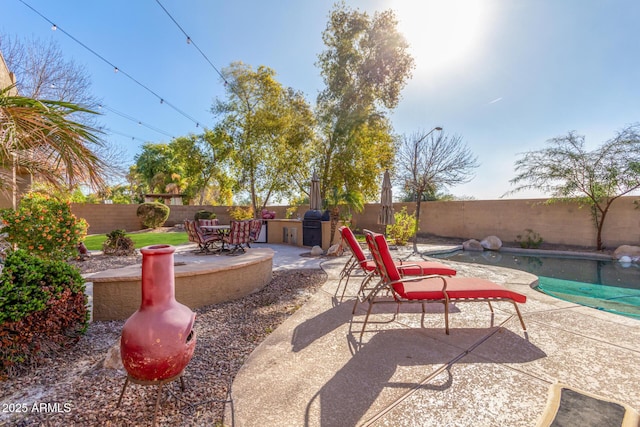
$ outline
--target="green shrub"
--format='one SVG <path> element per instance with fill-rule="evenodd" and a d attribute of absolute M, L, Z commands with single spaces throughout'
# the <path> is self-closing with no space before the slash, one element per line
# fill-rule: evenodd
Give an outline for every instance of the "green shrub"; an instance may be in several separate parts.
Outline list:
<path fill-rule="evenodd" d="M 161 203 L 153 202 L 148 202 L 140 205 L 138 208 L 136 213 L 141 222 L 142 226 L 146 228 L 157 228 L 163 225 L 169 217 L 170 211 L 169 207 Z"/>
<path fill-rule="evenodd" d="M 522 248 L 531 248 L 536 249 L 540 247 L 543 242 L 543 238 L 536 232 L 531 229 L 525 229 L 526 235 L 517 235 L 516 242 L 519 243 Z"/>
<path fill-rule="evenodd" d="M 87 225 L 85 220 L 76 218 L 71 211 L 70 204 L 38 193 L 32 193 L 24 196 L 15 212 L 11 209 L 2 210 L 2 219 L 4 226 L 2 231 L 7 233 L 7 241 L 41 258 L 57 260 L 65 260 L 77 255 L 77 246 L 86 234 Z"/>
<path fill-rule="evenodd" d="M 84 281 L 78 269 L 63 261 L 43 259 L 30 255 L 25 250 L 18 250 L 10 253 L 5 262 L 0 279 L 0 378 L 16 373 L 30 365 L 38 363 L 42 356 L 52 353 L 73 343 L 85 332 L 88 322 L 88 313 L 84 291 Z"/>
<path fill-rule="evenodd" d="M 200 219 L 214 219 L 218 216 L 213 212 L 208 211 L 204 210 L 198 210 L 194 215 L 194 220 L 197 221 Z"/>
<path fill-rule="evenodd" d="M 402 246 L 406 245 L 410 238 L 414 236 L 415 232 L 416 219 L 414 214 L 408 214 L 406 207 L 403 207 L 401 211 L 394 214 L 395 224 L 387 226 L 387 237 L 394 245 Z"/>
<path fill-rule="evenodd" d="M 126 231 L 122 229 L 118 229 L 106 234 L 107 238 L 102 246 L 103 253 L 108 255 L 123 256 L 131 255 L 135 253 L 135 244 L 132 239 L 126 236 Z"/>

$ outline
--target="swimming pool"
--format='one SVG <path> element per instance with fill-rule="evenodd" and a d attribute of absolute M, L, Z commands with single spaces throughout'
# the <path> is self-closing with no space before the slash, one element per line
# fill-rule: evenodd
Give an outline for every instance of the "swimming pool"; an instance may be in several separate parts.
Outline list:
<path fill-rule="evenodd" d="M 455 251 L 441 254 L 429 254 L 434 257 L 447 260 L 505 267 L 528 272 L 539 276 L 539 283 L 536 289 L 554 297 L 598 309 L 640 319 L 640 266 L 636 264 L 623 264 L 617 261 L 590 259 L 554 255 L 552 256 L 534 255 L 501 251 L 472 252 L 468 251 Z"/>

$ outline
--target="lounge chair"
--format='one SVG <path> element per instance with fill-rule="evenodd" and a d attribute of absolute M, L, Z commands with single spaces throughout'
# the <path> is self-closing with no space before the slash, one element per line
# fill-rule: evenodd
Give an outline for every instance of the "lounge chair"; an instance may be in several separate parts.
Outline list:
<path fill-rule="evenodd" d="M 381 234 L 365 230 L 366 240 L 382 279 L 379 285 L 366 296 L 365 300 L 369 305 L 362 329 L 361 337 L 365 329 L 370 314 L 374 304 L 383 303 L 417 303 L 422 304 L 423 316 L 425 312 L 425 303 L 439 302 L 444 304 L 445 324 L 445 332 L 449 335 L 449 324 L 448 315 L 450 302 L 488 302 L 490 310 L 494 313 L 490 302 L 505 301 L 512 303 L 519 318 L 522 328 L 527 331 L 517 303 L 526 303 L 526 296 L 485 279 L 463 277 L 448 277 L 440 275 L 430 275 L 418 277 L 402 277 L 391 256 L 385 237 Z M 387 291 L 391 298 L 385 297 Z"/>
<path fill-rule="evenodd" d="M 343 297 L 351 275 L 357 267 L 365 274 L 359 288 L 355 304 L 353 310 L 354 314 L 358 302 L 358 298 L 362 300 L 372 288 L 368 287 L 373 277 L 378 276 L 376 265 L 374 260 L 366 257 L 360 245 L 357 241 L 351 229 L 345 226 L 339 228 L 342 238 L 343 244 L 348 247 L 352 255 L 343 268 L 340 274 L 340 279 L 337 290 L 339 289 L 343 279 L 346 279 L 343 290 L 341 300 Z M 437 275 L 452 276 L 456 274 L 456 270 L 442 263 L 433 261 L 412 261 L 408 262 L 399 260 L 393 261 L 402 276 L 414 276 Z"/>
<path fill-rule="evenodd" d="M 217 234 L 204 234 L 195 221 L 185 220 L 185 228 L 187 232 L 189 241 L 197 244 L 199 249 L 198 253 L 207 253 L 214 252 L 210 249 L 216 246 L 218 242 L 221 242 L 221 237 Z"/>

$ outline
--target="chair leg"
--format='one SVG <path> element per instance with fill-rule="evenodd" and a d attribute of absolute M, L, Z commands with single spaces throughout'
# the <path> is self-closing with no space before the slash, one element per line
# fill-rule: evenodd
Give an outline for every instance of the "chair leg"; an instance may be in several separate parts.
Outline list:
<path fill-rule="evenodd" d="M 369 301 L 369 307 L 366 314 L 361 332 L 360 337 L 361 340 L 364 333 L 369 316 L 372 310 L 373 304 L 373 302 Z"/>
<path fill-rule="evenodd" d="M 449 335 L 449 322 L 448 318 L 449 310 L 449 301 L 447 300 L 446 299 L 444 303 L 445 307 L 445 330 L 447 335 Z"/>
<path fill-rule="evenodd" d="M 525 332 L 526 330 L 526 328 L 523 318 L 519 309 L 516 302 L 512 300 L 511 302 L 512 302 L 515 308 L 516 312 L 518 316 L 522 327 Z"/>

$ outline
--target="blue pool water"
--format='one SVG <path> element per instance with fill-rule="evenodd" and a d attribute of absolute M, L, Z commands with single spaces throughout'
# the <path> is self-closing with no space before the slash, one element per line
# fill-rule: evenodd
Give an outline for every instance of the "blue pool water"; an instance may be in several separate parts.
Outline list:
<path fill-rule="evenodd" d="M 555 297 L 583 305 L 640 319 L 640 267 L 636 264 L 622 264 L 617 261 L 611 261 L 555 256 L 524 255 L 519 253 L 485 251 L 481 252 L 456 251 L 447 253 L 430 255 L 437 258 L 455 261 L 498 266 L 521 270 L 537 275 L 539 279 L 538 290 Z"/>

